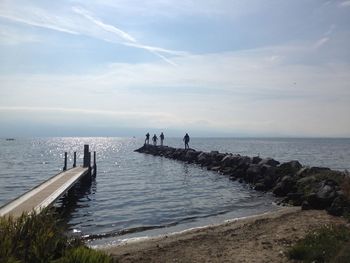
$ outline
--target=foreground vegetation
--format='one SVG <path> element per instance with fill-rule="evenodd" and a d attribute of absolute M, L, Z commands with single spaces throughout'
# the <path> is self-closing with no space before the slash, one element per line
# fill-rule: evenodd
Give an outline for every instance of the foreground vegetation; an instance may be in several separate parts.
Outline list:
<path fill-rule="evenodd" d="M 41 262 L 70 263 L 76 262 L 87 263 L 91 263 L 100 262 L 104 263 L 111 262 L 111 258 L 104 253 L 90 249 L 77 239 L 72 239 L 66 236 L 64 228 L 59 223 L 56 216 L 50 211 L 46 210 L 39 214 L 34 213 L 30 215 L 24 215 L 15 219 L 11 217 L 0 218 L 0 262 L 5 263 L 18 263 L 22 262 L 35 263 Z"/>
<path fill-rule="evenodd" d="M 327 262 L 348 263 L 350 258 L 350 229 L 343 225 L 334 226 L 333 224 L 329 226 L 325 226 L 313 232 L 308 234 L 305 238 L 301 240 L 294 246 L 289 250 L 288 254 L 291 259 L 300 260 L 304 262 Z"/>

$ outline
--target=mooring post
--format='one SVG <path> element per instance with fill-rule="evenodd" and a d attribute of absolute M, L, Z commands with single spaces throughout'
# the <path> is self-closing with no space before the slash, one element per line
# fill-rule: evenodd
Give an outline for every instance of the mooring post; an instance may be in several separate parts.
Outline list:
<path fill-rule="evenodd" d="M 77 167 L 76 166 L 76 152 L 74 152 L 73 163 L 73 168 Z"/>
<path fill-rule="evenodd" d="M 96 151 L 94 151 L 93 160 L 93 172 L 92 176 L 95 177 L 96 177 L 97 172 L 96 157 Z"/>
<path fill-rule="evenodd" d="M 84 168 L 90 167 L 91 159 L 90 153 L 89 150 L 89 145 L 84 145 L 84 150 L 83 165 Z"/>
<path fill-rule="evenodd" d="M 63 171 L 66 171 L 67 169 L 67 152 L 65 152 L 64 155 L 64 164 Z"/>

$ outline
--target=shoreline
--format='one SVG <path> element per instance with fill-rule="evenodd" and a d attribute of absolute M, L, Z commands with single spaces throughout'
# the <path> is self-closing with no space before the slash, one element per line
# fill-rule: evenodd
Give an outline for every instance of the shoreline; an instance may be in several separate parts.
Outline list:
<path fill-rule="evenodd" d="M 107 249 L 121 246 L 139 242 L 156 240 L 161 239 L 165 237 L 180 235 L 185 234 L 188 232 L 205 229 L 213 227 L 219 227 L 225 224 L 229 224 L 235 222 L 239 222 L 243 220 L 247 220 L 257 218 L 255 217 L 267 216 L 274 213 L 284 210 L 288 209 L 292 210 L 293 209 L 300 209 L 297 207 L 287 206 L 283 206 L 275 204 L 275 209 L 262 212 L 258 212 L 257 214 L 250 214 L 248 215 L 229 218 L 219 220 L 213 223 L 201 224 L 194 226 L 188 226 L 187 228 L 177 229 L 172 229 L 172 227 L 165 227 L 165 229 L 170 229 L 170 232 L 166 232 L 157 234 L 153 234 L 133 237 L 119 238 L 118 236 L 114 237 L 112 241 L 104 244 L 95 244 L 97 245 L 92 244 L 88 246 L 94 249 L 101 250 L 105 250 Z M 148 233 L 148 230 L 144 231 Z"/>
<path fill-rule="evenodd" d="M 308 232 L 325 224 L 346 224 L 345 219 L 327 214 L 324 210 L 303 210 L 299 207 L 282 207 L 279 210 L 246 217 L 227 220 L 220 224 L 211 225 L 189 229 L 182 231 L 154 237 L 147 237 L 127 240 L 119 244 L 98 249 L 109 254 L 119 262 L 221 262 L 225 261 L 236 262 L 289 262 L 286 256 L 287 249 L 298 240 L 304 237 Z"/>

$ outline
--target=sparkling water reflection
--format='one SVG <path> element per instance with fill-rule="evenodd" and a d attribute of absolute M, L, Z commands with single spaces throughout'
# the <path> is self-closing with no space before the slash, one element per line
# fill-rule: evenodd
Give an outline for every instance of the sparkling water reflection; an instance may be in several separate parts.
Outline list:
<path fill-rule="evenodd" d="M 104 237 L 102 243 L 122 234 L 128 237 L 172 231 L 215 222 L 229 218 L 249 215 L 276 209 L 272 204 L 274 199 L 271 195 L 253 191 L 246 185 L 231 181 L 226 177 L 191 164 L 133 152 L 137 148 L 142 145 L 144 139 L 124 138 L 31 138 L 12 141 L 0 140 L 0 205 L 5 203 L 33 187 L 62 169 L 64 151 L 68 152 L 69 165 L 72 165 L 73 152 L 77 151 L 78 164 L 82 162 L 83 144 L 89 144 L 92 151 L 97 151 L 98 175 L 89 188 L 77 188 L 74 193 L 76 198 L 62 198 L 57 205 L 65 208 L 65 214 L 73 232 Z M 282 161 L 297 159 L 306 165 L 327 166 L 336 169 L 349 169 L 350 161 L 350 139 L 214 139 L 192 138 L 190 146 L 198 150 L 230 152 L 253 156 L 272 157 Z M 182 147 L 181 139 L 173 138 L 165 140 L 167 145 Z"/>

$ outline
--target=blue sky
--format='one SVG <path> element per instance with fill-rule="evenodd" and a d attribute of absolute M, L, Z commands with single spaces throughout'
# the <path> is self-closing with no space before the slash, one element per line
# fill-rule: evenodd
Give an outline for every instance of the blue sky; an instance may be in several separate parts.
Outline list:
<path fill-rule="evenodd" d="M 0 0 L 0 127 L 0 136 L 129 136 L 162 131 L 171 136 L 181 136 L 185 131 L 195 136 L 305 136 L 350 137 L 350 25 L 350 1 L 294 0 L 287 1 L 273 0 L 268 1 L 258 0 L 243 1 L 233 0 L 156 0 L 152 1 L 130 0 L 76 0 L 48 1 Z"/>

